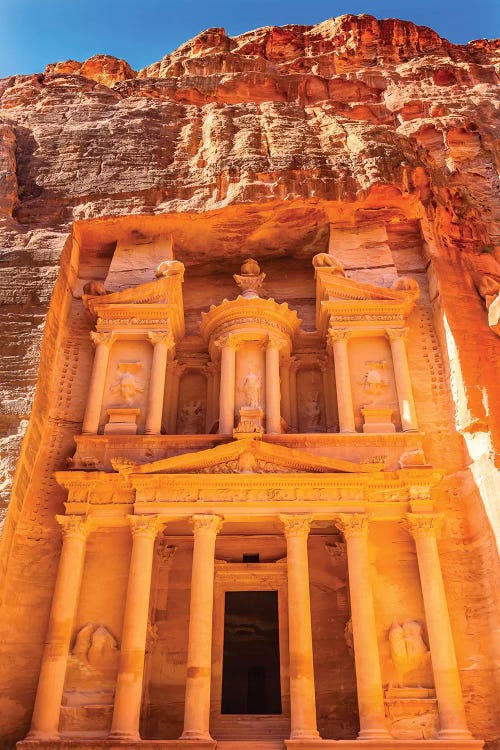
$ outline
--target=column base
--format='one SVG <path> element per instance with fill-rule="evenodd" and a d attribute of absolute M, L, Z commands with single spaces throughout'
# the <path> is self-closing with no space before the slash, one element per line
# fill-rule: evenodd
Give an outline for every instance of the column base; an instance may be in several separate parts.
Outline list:
<path fill-rule="evenodd" d="M 196 730 L 188 730 L 183 732 L 179 739 L 179 740 L 183 741 L 188 740 L 196 740 L 208 742 L 214 742 L 214 741 L 209 732 L 203 732 Z"/>
<path fill-rule="evenodd" d="M 292 731 L 290 736 L 290 740 L 294 740 L 321 741 L 322 738 L 317 730 L 295 730 L 297 731 Z"/>
<path fill-rule="evenodd" d="M 52 732 L 47 731 L 47 732 L 39 730 L 30 730 L 26 737 L 25 737 L 24 741 L 48 741 L 56 741 L 60 739 L 59 732 L 56 730 Z"/>
<path fill-rule="evenodd" d="M 463 730 L 459 729 L 442 730 L 438 731 L 437 736 L 438 740 L 468 740 L 473 739 L 472 734 L 468 730 L 464 729 Z"/>
<path fill-rule="evenodd" d="M 141 738 L 139 732 L 132 732 L 113 730 L 108 734 L 107 739 L 114 740 L 132 741 L 136 742 L 137 741 L 141 741 Z"/>
<path fill-rule="evenodd" d="M 389 732 L 385 729 L 369 729 L 365 730 L 361 730 L 358 734 L 357 740 L 392 740 L 394 739 Z"/>

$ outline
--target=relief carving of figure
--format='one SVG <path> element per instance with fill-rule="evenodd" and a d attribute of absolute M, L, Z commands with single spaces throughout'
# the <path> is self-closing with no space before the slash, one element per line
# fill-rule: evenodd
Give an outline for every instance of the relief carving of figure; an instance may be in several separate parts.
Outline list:
<path fill-rule="evenodd" d="M 368 368 L 363 380 L 363 388 L 365 393 L 375 396 L 380 396 L 388 385 L 383 373 L 386 367 L 386 361 L 380 361 L 378 362 L 366 362 L 367 368 Z"/>
<path fill-rule="evenodd" d="M 82 627 L 77 634 L 74 647 L 70 655 L 82 663 L 87 664 L 98 670 L 102 670 L 115 669 L 118 664 L 119 653 L 116 640 L 107 628 L 103 625 L 89 622 Z"/>
<path fill-rule="evenodd" d="M 245 405 L 254 408 L 258 408 L 260 405 L 260 395 L 262 384 L 262 378 L 254 372 L 250 370 L 243 381 L 241 389 L 245 399 Z"/>
<path fill-rule="evenodd" d="M 393 623 L 388 633 L 392 661 L 396 669 L 399 687 L 403 687 L 405 678 L 409 677 L 409 673 L 416 672 L 421 672 L 423 668 L 429 665 L 430 659 L 430 652 L 425 643 L 423 636 L 423 627 L 421 623 L 410 619 L 404 621 L 401 625 L 397 622 Z M 410 677 L 410 682 L 414 682 L 414 679 Z"/>
<path fill-rule="evenodd" d="M 305 431 L 309 431 L 313 432 L 319 430 L 321 419 L 321 410 L 319 402 L 319 393 L 317 392 L 309 397 L 306 401 L 303 408 L 304 426 Z"/>
<path fill-rule="evenodd" d="M 197 434 L 200 430 L 203 417 L 203 410 L 201 400 L 193 400 L 185 403 L 181 408 L 179 418 L 180 425 L 179 434 Z"/>
<path fill-rule="evenodd" d="M 116 380 L 110 390 L 113 394 L 117 394 L 120 400 L 128 406 L 132 405 L 135 397 L 138 393 L 142 393 L 144 389 L 140 384 L 137 378 L 137 374 L 142 367 L 142 363 L 120 363 L 118 366 L 118 372 Z"/>

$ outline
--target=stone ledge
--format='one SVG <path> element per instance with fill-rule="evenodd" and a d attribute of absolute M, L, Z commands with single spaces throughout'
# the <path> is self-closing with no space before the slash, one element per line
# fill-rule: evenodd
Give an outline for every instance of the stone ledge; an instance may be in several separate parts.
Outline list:
<path fill-rule="evenodd" d="M 26 739 L 16 743 L 16 750 L 137 750 L 140 746 L 141 750 L 185 750 L 192 747 L 198 750 L 216 750 L 216 740 L 116 740 L 104 738 L 74 739 L 61 737 L 60 739 L 48 740 Z"/>
<path fill-rule="evenodd" d="M 388 750 L 392 748 L 396 750 L 479 750 L 484 747 L 484 741 L 475 739 L 465 740 L 440 740 L 436 739 L 426 740 L 380 739 L 368 740 L 317 740 L 313 741 L 299 740 L 284 740 L 287 750 L 330 750 L 355 750 L 355 748 L 370 748 L 370 750 Z"/>
<path fill-rule="evenodd" d="M 201 750 L 215 750 L 219 743 L 215 740 L 211 741 L 201 740 L 142 740 L 138 741 L 102 739 L 76 739 L 62 738 L 58 740 L 24 740 L 17 743 L 16 750 L 139 750 L 184 750 L 191 747 Z M 283 740 L 284 746 L 289 750 L 356 750 L 356 748 L 370 748 L 370 750 L 387 750 L 392 747 L 396 750 L 482 750 L 485 741 L 475 739 L 465 740 L 398 740 L 394 739 L 360 740 L 319 740 Z M 269 743 L 269 740 L 242 741 L 240 746 L 249 750 L 258 750 L 261 744 Z M 229 742 L 236 744 L 240 740 L 234 739 Z M 230 740 L 221 741 L 221 746 Z"/>

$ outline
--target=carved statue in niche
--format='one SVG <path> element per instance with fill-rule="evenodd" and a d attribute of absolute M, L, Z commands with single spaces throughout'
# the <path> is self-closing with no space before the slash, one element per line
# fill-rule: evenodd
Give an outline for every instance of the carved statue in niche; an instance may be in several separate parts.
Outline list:
<path fill-rule="evenodd" d="M 366 364 L 367 370 L 362 381 L 364 393 L 373 398 L 369 400 L 376 400 L 372 397 L 380 397 L 385 391 L 388 386 L 384 373 L 387 367 L 386 361 L 382 360 L 380 361 L 367 361 Z"/>
<path fill-rule="evenodd" d="M 430 665 L 430 652 L 423 638 L 423 627 L 420 622 L 409 619 L 400 624 L 394 621 L 388 635 L 392 660 L 396 669 L 397 678 L 399 687 L 419 685 L 423 683 L 431 684 Z"/>
<path fill-rule="evenodd" d="M 309 398 L 305 401 L 303 408 L 304 431 L 317 432 L 320 430 L 321 416 L 321 408 L 319 402 L 319 393 L 317 392 L 309 396 Z"/>
<path fill-rule="evenodd" d="M 202 404 L 200 400 L 193 400 L 185 403 L 181 408 L 179 418 L 180 427 L 179 434 L 196 434 L 200 432 L 204 414 Z"/>
<path fill-rule="evenodd" d="M 243 381 L 241 388 L 245 401 L 244 405 L 253 408 L 258 408 L 260 405 L 260 397 L 262 385 L 262 378 L 250 369 Z"/>
<path fill-rule="evenodd" d="M 132 405 L 137 394 L 142 393 L 144 389 L 138 380 L 137 375 L 142 368 L 142 363 L 138 362 L 132 363 L 119 363 L 117 376 L 114 383 L 111 388 L 111 393 L 116 394 L 119 401 L 128 406 Z"/>

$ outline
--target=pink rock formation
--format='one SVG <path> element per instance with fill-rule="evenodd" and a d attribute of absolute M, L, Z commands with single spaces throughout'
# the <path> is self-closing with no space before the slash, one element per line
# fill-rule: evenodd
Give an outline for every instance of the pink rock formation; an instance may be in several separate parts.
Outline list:
<path fill-rule="evenodd" d="M 379 21 L 369 15 L 345 15 L 314 26 L 267 27 L 230 39 L 223 29 L 209 29 L 137 74 L 122 60 L 99 54 L 84 62 L 69 61 L 52 64 L 41 74 L 9 77 L 0 81 L 0 242 L 3 249 L 0 282 L 0 399 L 0 475 L 1 517 L 6 515 L 20 443 L 32 412 L 12 497 L 13 510 L 6 525 L 0 557 L 0 578 L 7 568 L 14 530 L 37 458 L 45 422 L 51 418 L 64 426 L 65 411 L 48 411 L 54 388 L 52 358 L 59 345 L 61 304 L 71 268 L 67 238 L 75 221 L 102 219 L 85 232 L 88 245 L 81 247 L 80 274 L 88 261 L 88 280 L 110 257 L 114 218 L 144 214 L 141 226 L 147 229 L 148 215 L 166 215 L 178 255 L 188 263 L 214 262 L 232 255 L 236 246 L 243 257 L 289 253 L 303 259 L 328 250 L 332 225 L 340 237 L 347 227 L 359 240 L 355 247 L 360 265 L 384 273 L 383 249 L 389 246 L 401 272 L 429 272 L 431 297 L 445 362 L 450 426 L 463 436 L 461 471 L 473 519 L 456 531 L 461 551 L 451 551 L 459 575 L 467 579 L 463 559 L 470 552 L 482 573 L 497 564 L 490 526 L 499 522 L 491 491 L 500 444 L 499 337 L 489 328 L 487 312 L 478 290 L 485 275 L 500 279 L 500 248 L 498 244 L 498 178 L 497 41 L 480 40 L 456 46 L 428 28 L 393 19 Z M 19 694 L 34 693 L 35 670 L 2 676 L 2 689 L 18 696 L 0 720 L 0 734 L 10 743 L 27 732 L 30 706 Z M 495 732 L 487 677 L 476 678 L 472 666 L 466 692 L 473 730 L 493 740 Z M 484 580 L 470 615 L 470 631 L 481 635 L 493 610 L 493 593 Z M 34 642 L 42 643 L 51 591 L 42 590 L 43 606 L 30 615 Z M 46 482 L 70 453 L 70 438 L 61 438 L 41 481 Z M 28 546 L 41 538 L 36 515 L 21 528 Z M 423 247 L 426 268 L 413 267 L 416 246 Z M 381 222 L 387 231 L 382 242 L 370 227 Z M 475 482 L 481 486 L 482 506 L 474 498 Z M 46 566 L 55 565 L 53 551 L 47 554 Z M 43 366 L 38 374 L 43 331 Z M 458 503 L 452 487 L 449 506 Z M 29 658 L 40 659 L 35 648 Z"/>

